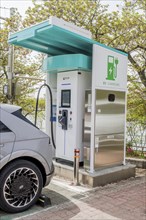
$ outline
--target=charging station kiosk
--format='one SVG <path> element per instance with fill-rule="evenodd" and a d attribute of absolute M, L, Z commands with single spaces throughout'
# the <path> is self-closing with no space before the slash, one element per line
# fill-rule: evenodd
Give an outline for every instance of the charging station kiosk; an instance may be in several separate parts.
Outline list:
<path fill-rule="evenodd" d="M 56 157 L 59 158 L 65 159 L 73 162 L 74 160 L 74 149 L 77 148 L 80 150 L 80 162 L 83 162 L 83 143 L 82 138 L 83 128 L 84 108 L 85 92 L 86 88 L 90 88 L 91 87 L 90 78 L 90 73 L 80 70 L 82 71 L 74 70 L 76 71 L 62 72 L 58 73 L 57 82 L 57 112 L 58 118 L 56 126 L 56 146 L 60 146 L 56 148 Z"/>
<path fill-rule="evenodd" d="M 9 43 L 27 48 L 47 54 L 48 56 L 44 59 L 43 68 L 47 75 L 47 83 L 51 86 L 53 93 L 53 101 L 56 144 L 56 148 L 55 157 L 61 159 L 73 162 L 74 158 L 74 149 L 77 148 L 81 151 L 80 160 L 84 165 L 84 169 L 92 173 L 99 169 L 125 164 L 125 148 L 126 106 L 127 74 L 127 54 L 99 43 L 91 39 L 91 34 L 90 32 L 65 21 L 51 16 L 50 19 L 41 23 L 16 33 L 10 35 Z M 48 111 L 47 118 L 49 113 Z"/>
<path fill-rule="evenodd" d="M 67 55 L 60 55 L 52 57 L 49 57 L 44 60 L 43 67 L 44 71 L 49 71 L 49 84 L 54 85 L 55 97 L 54 104 L 56 107 L 56 127 L 55 131 L 56 135 L 56 150 L 55 154 L 56 158 L 65 160 L 73 162 L 74 160 L 74 149 L 77 148 L 80 150 L 80 163 L 83 163 L 84 159 L 83 135 L 84 125 L 84 117 L 85 111 L 84 107 L 85 97 L 85 93 L 86 89 L 91 89 L 91 77 L 92 61 L 91 57 L 81 54 L 69 54 Z"/>

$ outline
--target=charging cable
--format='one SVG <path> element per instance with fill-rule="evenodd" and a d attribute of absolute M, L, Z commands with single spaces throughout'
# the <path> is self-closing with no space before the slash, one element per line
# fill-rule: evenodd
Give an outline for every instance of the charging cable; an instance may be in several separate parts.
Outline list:
<path fill-rule="evenodd" d="M 52 121 L 53 115 L 53 108 L 52 110 L 53 103 L 52 92 L 50 86 L 47 84 L 45 83 L 41 86 L 40 87 L 38 91 L 36 102 L 35 117 L 35 123 L 34 123 L 36 127 L 37 121 L 37 116 L 38 108 L 39 98 L 40 92 L 43 87 L 47 87 L 48 91 L 49 91 L 50 99 L 50 109 L 51 123 L 51 135 L 52 143 L 55 150 L 56 148 L 55 142 L 54 140 L 53 125 L 53 119 Z"/>

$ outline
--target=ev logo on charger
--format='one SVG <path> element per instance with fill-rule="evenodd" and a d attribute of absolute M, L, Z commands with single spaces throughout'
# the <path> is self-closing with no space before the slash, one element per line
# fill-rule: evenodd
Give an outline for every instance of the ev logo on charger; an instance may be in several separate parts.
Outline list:
<path fill-rule="evenodd" d="M 114 81 L 117 77 L 117 67 L 119 62 L 118 58 L 113 56 L 109 55 L 107 61 L 107 78 L 105 79 Z"/>

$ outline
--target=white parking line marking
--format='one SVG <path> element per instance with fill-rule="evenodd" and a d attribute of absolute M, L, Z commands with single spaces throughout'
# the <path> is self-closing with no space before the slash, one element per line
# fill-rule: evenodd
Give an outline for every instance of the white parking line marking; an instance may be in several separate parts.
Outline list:
<path fill-rule="evenodd" d="M 57 178 L 53 178 L 51 182 L 52 183 L 55 185 L 60 186 L 71 191 L 78 193 L 82 193 L 87 192 L 91 190 L 90 188 L 87 188 L 83 186 L 79 186 L 71 185 L 71 183 L 66 181 L 61 180 L 61 181 L 58 179 Z"/>
<path fill-rule="evenodd" d="M 50 209 L 55 207 L 56 208 L 58 207 L 55 205 L 50 207 L 49 207 L 44 210 L 45 209 L 42 209 L 38 211 L 31 213 L 32 214 L 23 215 L 19 217 L 14 218 L 13 220 L 20 220 L 20 219 L 32 216 L 44 211 L 48 211 Z"/>

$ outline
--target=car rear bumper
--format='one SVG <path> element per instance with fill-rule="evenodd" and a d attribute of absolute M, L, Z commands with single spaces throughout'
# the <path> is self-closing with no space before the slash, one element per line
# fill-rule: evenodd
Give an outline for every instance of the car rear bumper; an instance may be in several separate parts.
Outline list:
<path fill-rule="evenodd" d="M 46 179 L 45 186 L 49 185 L 50 182 L 54 174 L 54 166 L 53 164 L 53 169 L 52 169 L 50 174 L 46 176 Z"/>

